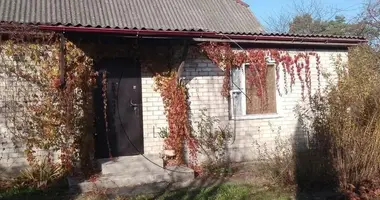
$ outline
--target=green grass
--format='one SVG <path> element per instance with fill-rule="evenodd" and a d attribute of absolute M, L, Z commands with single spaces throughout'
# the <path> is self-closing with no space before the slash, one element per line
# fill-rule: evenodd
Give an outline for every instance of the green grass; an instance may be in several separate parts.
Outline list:
<path fill-rule="evenodd" d="M 252 200 L 250 199 L 259 200 L 289 200 L 291 196 L 290 193 L 273 188 L 256 188 L 252 185 L 230 184 L 223 184 L 210 187 L 188 190 L 184 189 L 164 193 L 164 194 L 154 196 L 150 195 L 141 195 L 133 198 L 120 196 L 115 199 L 117 200 L 151 200 L 155 199 L 162 200 Z M 12 200 L 16 199 L 31 200 L 46 200 L 51 199 L 55 200 L 62 199 L 75 199 L 74 196 L 67 196 L 67 189 L 63 188 L 43 190 L 28 188 L 12 188 L 5 190 L 0 190 L 0 200 L 7 199 Z M 90 200 L 107 199 L 104 195 L 98 194 L 93 194 L 91 195 L 86 195 L 81 198 L 76 198 L 78 200 Z"/>
<path fill-rule="evenodd" d="M 164 200 L 249 200 L 253 199 L 258 200 L 287 200 L 291 199 L 291 194 L 279 190 L 273 189 L 258 190 L 249 185 L 222 184 L 222 185 L 199 189 L 189 190 L 179 190 L 171 192 L 168 192 L 162 195 L 153 197 L 143 196 L 139 196 L 131 199 L 138 200 L 149 200 L 153 199 Z"/>
<path fill-rule="evenodd" d="M 67 194 L 67 190 L 65 189 L 48 189 L 44 190 L 32 188 L 25 187 L 23 188 L 9 188 L 0 190 L 0 199 L 3 200 L 16 200 L 20 199 L 25 200 L 39 200 L 58 199 L 56 198 L 63 199 Z"/>

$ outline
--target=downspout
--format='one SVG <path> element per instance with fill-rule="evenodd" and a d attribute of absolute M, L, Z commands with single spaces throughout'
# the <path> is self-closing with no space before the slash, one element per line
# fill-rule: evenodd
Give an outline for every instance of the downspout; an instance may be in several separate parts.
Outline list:
<path fill-rule="evenodd" d="M 181 58 L 181 62 L 177 72 L 177 78 L 176 76 L 177 82 L 177 84 L 180 84 L 181 83 L 181 79 L 182 73 L 184 69 L 185 62 L 187 57 L 189 46 L 188 42 L 186 39 L 184 42 L 184 47 Z"/>
<path fill-rule="evenodd" d="M 59 65 L 60 77 L 60 86 L 62 89 L 65 85 L 65 75 L 66 71 L 65 54 L 65 40 L 64 33 L 60 33 L 60 54 L 59 59 L 60 67 Z"/>

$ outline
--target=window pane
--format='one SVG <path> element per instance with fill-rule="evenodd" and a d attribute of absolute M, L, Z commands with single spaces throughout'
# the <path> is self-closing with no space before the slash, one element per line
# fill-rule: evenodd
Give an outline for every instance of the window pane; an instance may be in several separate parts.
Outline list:
<path fill-rule="evenodd" d="M 243 114 L 242 109 L 242 96 L 243 96 L 242 92 L 238 91 L 237 92 L 233 92 L 232 95 L 231 99 L 232 101 L 232 105 L 233 107 L 231 109 L 233 117 L 234 116 L 239 116 Z"/>
<path fill-rule="evenodd" d="M 275 80 L 276 82 L 275 73 L 275 68 L 273 65 L 269 65 L 267 69 L 267 73 L 266 82 L 262 85 L 263 89 L 263 95 L 258 97 L 257 92 L 257 87 L 253 85 L 250 81 L 252 76 L 255 77 L 256 71 L 254 70 L 252 71 L 247 65 L 246 70 L 246 96 L 247 94 L 246 101 L 246 114 L 261 114 L 276 113 L 276 87 Z"/>
<path fill-rule="evenodd" d="M 231 71 L 231 89 L 234 90 L 240 90 L 242 88 L 241 83 L 241 76 L 242 72 L 241 68 L 233 68 Z"/>

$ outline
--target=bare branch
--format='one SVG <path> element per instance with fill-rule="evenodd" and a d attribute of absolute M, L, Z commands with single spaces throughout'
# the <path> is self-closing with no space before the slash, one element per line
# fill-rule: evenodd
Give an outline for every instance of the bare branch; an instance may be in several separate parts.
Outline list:
<path fill-rule="evenodd" d="M 286 33 L 290 31 L 290 26 L 296 16 L 304 16 L 309 15 L 313 20 L 317 22 L 328 21 L 333 20 L 337 16 L 351 8 L 343 9 L 339 9 L 333 6 L 328 6 L 320 0 L 294 0 L 289 4 L 288 4 L 282 8 L 280 13 L 273 13 L 273 15 L 267 19 L 264 20 L 268 32 L 277 32 Z M 307 24 L 307 28 L 311 30 L 312 24 Z"/>

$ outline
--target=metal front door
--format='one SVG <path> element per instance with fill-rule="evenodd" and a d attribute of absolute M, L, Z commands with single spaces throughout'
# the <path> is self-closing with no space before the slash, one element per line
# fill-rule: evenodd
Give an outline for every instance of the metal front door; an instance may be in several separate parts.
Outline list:
<path fill-rule="evenodd" d="M 142 107 L 141 78 L 141 73 L 140 66 L 133 62 L 123 59 L 107 59 L 97 64 L 96 68 L 99 72 L 97 83 L 97 87 L 94 94 L 96 120 L 95 149 L 95 156 L 98 158 L 106 158 L 111 156 L 115 157 L 142 154 L 143 150 Z M 108 131 L 106 131 L 106 120 L 107 122 Z M 103 73 L 106 73 L 106 78 L 103 77 Z M 104 102 L 107 102 L 106 107 Z"/>

